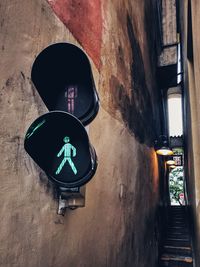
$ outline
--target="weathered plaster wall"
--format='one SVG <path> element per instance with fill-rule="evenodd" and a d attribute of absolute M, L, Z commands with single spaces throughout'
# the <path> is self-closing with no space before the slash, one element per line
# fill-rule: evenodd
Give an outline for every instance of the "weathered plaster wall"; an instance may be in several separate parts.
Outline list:
<path fill-rule="evenodd" d="M 59 5 L 54 9 L 56 1 L 49 1 L 51 5 L 43 0 L 23 0 L 19 2 L 8 0 L 0 3 L 0 59 L 0 99 L 1 107 L 0 158 L 1 166 L 0 179 L 1 183 L 0 190 L 0 266 L 5 267 L 15 266 L 26 267 L 95 267 L 127 267 L 131 266 L 144 267 L 154 267 L 157 255 L 156 230 L 156 220 L 155 216 L 158 200 L 158 172 L 157 159 L 152 145 L 159 115 L 154 104 L 158 101 L 155 80 L 155 37 L 153 20 L 154 14 L 154 1 L 115 1 L 95 2 L 99 5 L 98 22 L 99 36 L 98 45 L 93 47 L 81 37 L 82 28 L 77 25 L 70 26 L 65 20 L 65 26 L 58 17 Z M 99 166 L 95 176 L 86 186 L 86 208 L 66 212 L 65 218 L 56 214 L 57 202 L 54 190 L 43 172 L 38 168 L 24 151 L 23 142 L 25 131 L 36 117 L 44 113 L 46 109 L 30 80 L 31 66 L 36 55 L 44 48 L 53 42 L 66 41 L 78 45 L 77 39 L 90 56 L 96 85 L 100 93 L 101 108 L 97 117 L 90 126 L 90 142 L 95 146 L 99 160 Z M 90 17 L 96 22 L 92 15 L 95 9 L 89 10 L 85 7 L 83 24 L 92 25 L 86 21 Z M 77 1 L 71 1 L 70 17 L 74 14 L 72 2 L 78 4 Z M 70 1 L 62 1 L 68 7 Z"/>
<path fill-rule="evenodd" d="M 101 0 L 89 1 L 85 1 L 75 0 L 71 1 L 61 0 L 47 0 L 52 7 L 52 8 L 57 15 L 83 47 L 99 69 L 100 63 L 100 58 L 102 38 L 102 30 L 103 26 L 101 6 Z"/>
<path fill-rule="evenodd" d="M 200 155 L 199 153 L 200 119 L 199 107 L 200 103 L 200 72 L 199 68 L 200 60 L 200 40 L 198 32 L 199 31 L 200 15 L 200 3 L 197 1 L 185 1 L 182 4 L 181 8 L 182 30 L 183 51 L 185 86 L 185 115 L 186 121 L 185 130 L 188 154 L 187 162 L 188 196 L 189 206 L 191 209 L 192 220 L 194 220 L 194 244 L 195 252 L 196 266 L 200 266 Z"/>

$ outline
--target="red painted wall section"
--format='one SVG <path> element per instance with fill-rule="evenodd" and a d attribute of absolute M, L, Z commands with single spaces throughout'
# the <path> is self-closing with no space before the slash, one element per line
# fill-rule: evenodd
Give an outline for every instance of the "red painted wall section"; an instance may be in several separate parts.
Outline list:
<path fill-rule="evenodd" d="M 83 47 L 88 54 L 92 59 L 99 70 L 100 60 L 100 55 L 102 36 L 102 23 L 101 4 L 101 0 L 90 1 L 76 0 L 47 0 L 51 6 L 53 10 L 59 18 L 65 25 L 70 31 L 77 40 Z"/>

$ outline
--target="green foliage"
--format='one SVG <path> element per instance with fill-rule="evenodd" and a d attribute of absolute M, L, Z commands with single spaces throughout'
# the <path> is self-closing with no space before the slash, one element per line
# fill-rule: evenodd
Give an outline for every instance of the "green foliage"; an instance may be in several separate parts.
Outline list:
<path fill-rule="evenodd" d="M 184 175 L 183 171 L 183 167 L 181 166 L 182 167 L 177 167 L 170 172 L 169 177 L 169 189 L 171 201 L 172 201 L 178 204 L 183 204 L 180 202 L 180 198 L 179 195 L 184 192 L 183 185 L 183 179 Z"/>

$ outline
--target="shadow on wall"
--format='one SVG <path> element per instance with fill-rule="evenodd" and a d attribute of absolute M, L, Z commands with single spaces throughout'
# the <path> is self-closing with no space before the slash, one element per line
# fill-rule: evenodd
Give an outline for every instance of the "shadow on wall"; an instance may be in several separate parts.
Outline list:
<path fill-rule="evenodd" d="M 119 82 L 118 78 L 112 75 L 110 81 L 110 86 L 112 89 L 112 101 L 115 106 L 115 108 L 119 110 L 122 116 L 123 120 L 128 127 L 134 134 L 136 138 L 140 143 L 144 143 L 152 147 L 155 137 L 153 121 L 153 113 L 151 100 L 149 91 L 148 90 L 146 82 L 144 65 L 141 51 L 138 40 L 135 35 L 134 29 L 129 15 L 127 15 L 127 30 L 130 44 L 132 52 L 131 65 L 131 85 L 132 89 L 130 98 L 123 85 Z"/>

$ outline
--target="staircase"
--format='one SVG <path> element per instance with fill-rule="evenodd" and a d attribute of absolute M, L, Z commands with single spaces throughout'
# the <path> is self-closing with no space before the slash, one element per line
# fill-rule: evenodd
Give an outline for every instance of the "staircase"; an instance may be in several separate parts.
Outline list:
<path fill-rule="evenodd" d="M 169 206 L 169 221 L 166 227 L 165 237 L 163 245 L 161 249 L 161 253 L 160 258 L 159 267 L 193 267 L 192 249 L 191 246 L 190 231 L 186 208 L 185 206 Z"/>

